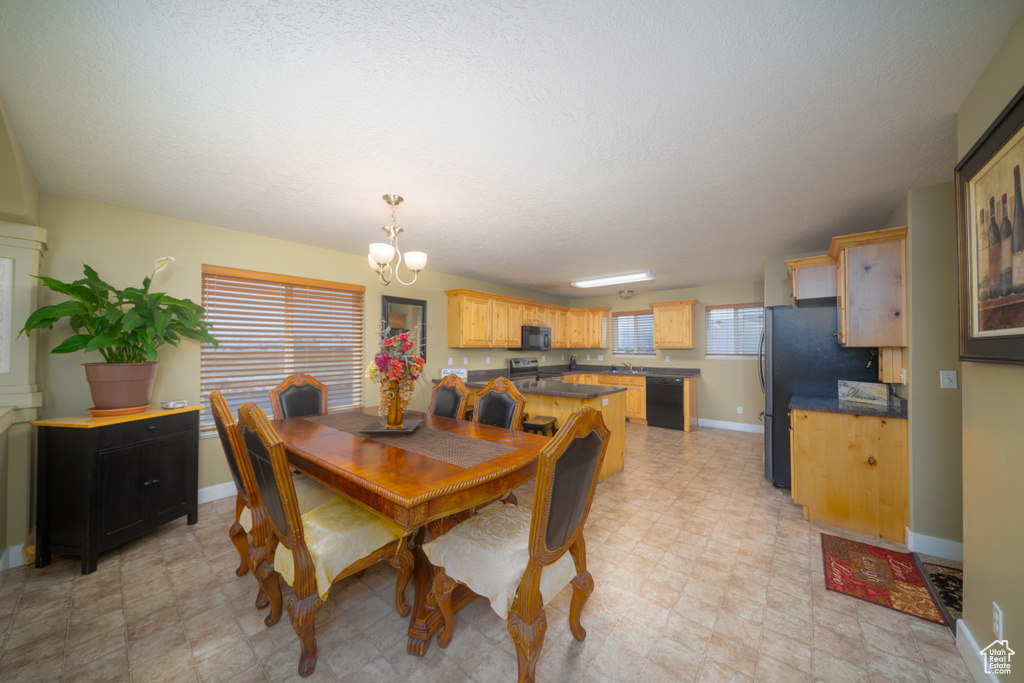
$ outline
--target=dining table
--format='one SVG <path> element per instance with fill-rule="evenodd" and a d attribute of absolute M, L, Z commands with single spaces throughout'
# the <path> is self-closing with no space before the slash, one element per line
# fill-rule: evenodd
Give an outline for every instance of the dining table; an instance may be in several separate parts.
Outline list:
<path fill-rule="evenodd" d="M 423 657 L 433 634 L 442 625 L 441 613 L 427 599 L 433 579 L 433 569 L 421 547 L 427 531 L 434 538 L 469 516 L 475 507 L 497 500 L 536 476 L 538 455 L 551 438 L 544 436 L 414 411 L 405 412 L 405 431 L 383 430 L 375 409 L 358 409 L 321 415 L 271 421 L 284 445 L 291 466 L 412 533 L 414 604 L 408 629 L 407 653 Z M 458 609 L 476 596 L 462 585 L 453 596 L 453 608 Z"/>

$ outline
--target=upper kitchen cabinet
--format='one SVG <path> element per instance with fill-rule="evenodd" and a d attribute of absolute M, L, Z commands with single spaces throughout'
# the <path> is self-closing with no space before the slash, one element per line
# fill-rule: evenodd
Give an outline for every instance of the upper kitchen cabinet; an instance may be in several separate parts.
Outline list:
<path fill-rule="evenodd" d="M 833 298 L 837 296 L 836 263 L 834 259 L 827 255 L 815 256 L 784 261 L 792 274 L 793 297 L 796 301 L 825 298 Z"/>
<path fill-rule="evenodd" d="M 491 346 L 502 347 L 516 346 L 520 340 L 519 327 L 515 327 L 515 344 L 513 343 L 510 310 L 510 305 L 507 300 L 493 299 L 491 303 Z"/>
<path fill-rule="evenodd" d="M 492 297 L 484 293 L 459 289 L 445 291 L 448 298 L 447 325 L 447 343 L 450 348 L 492 347 Z M 507 325 L 507 305 L 505 319 Z"/>
<path fill-rule="evenodd" d="M 907 345 L 905 254 L 906 226 L 837 237 L 832 238 L 828 256 L 836 262 L 836 292 L 839 311 L 839 329 L 837 334 L 840 344 L 852 347 L 901 347 Z"/>
<path fill-rule="evenodd" d="M 686 349 L 693 348 L 694 342 L 694 307 L 697 302 L 693 299 L 650 303 L 653 310 L 654 348 L 673 349 Z"/>
<path fill-rule="evenodd" d="M 569 331 L 568 310 L 556 309 L 554 312 L 554 321 L 551 326 L 551 344 L 552 348 L 568 348 L 568 342 Z"/>
<path fill-rule="evenodd" d="M 609 308 L 569 308 L 568 313 L 568 348 L 603 348 L 607 347 L 606 336 Z"/>

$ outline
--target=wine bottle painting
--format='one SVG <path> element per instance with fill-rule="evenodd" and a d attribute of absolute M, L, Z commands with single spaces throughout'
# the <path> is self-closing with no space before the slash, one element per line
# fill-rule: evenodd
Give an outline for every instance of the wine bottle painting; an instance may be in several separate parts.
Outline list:
<path fill-rule="evenodd" d="M 968 183 L 972 204 L 968 214 L 970 218 L 973 332 L 978 337 L 1012 334 L 1024 334 L 1024 202 L 1021 185 L 1021 167 L 1024 163 L 1024 126 L 978 172 Z"/>

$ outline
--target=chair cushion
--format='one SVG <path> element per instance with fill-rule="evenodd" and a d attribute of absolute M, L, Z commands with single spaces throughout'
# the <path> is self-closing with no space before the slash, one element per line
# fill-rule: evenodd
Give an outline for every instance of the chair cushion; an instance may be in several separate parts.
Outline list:
<path fill-rule="evenodd" d="M 292 478 L 296 493 L 300 514 L 306 513 L 338 496 L 339 494 L 309 477 L 299 472 L 292 472 Z M 250 507 L 244 507 L 240 515 L 239 522 L 247 534 L 252 532 L 252 515 Z"/>
<path fill-rule="evenodd" d="M 434 395 L 434 402 L 431 408 L 431 412 L 436 415 L 454 418 L 456 414 L 461 397 L 456 389 L 449 387 L 440 387 Z"/>
<path fill-rule="evenodd" d="M 320 414 L 322 395 L 320 389 L 312 385 L 304 384 L 289 387 L 280 393 L 279 400 L 284 418 L 289 418 Z"/>
<path fill-rule="evenodd" d="M 443 566 L 448 576 L 468 586 L 472 591 L 489 599 L 492 608 L 502 619 L 506 619 L 513 602 L 519 582 L 528 564 L 531 509 L 514 505 L 498 505 L 486 508 L 478 514 L 467 519 L 442 536 L 425 544 L 423 550 L 433 565 Z M 576 575 L 575 565 L 568 551 L 556 562 L 543 568 L 540 583 L 542 600 L 545 605 L 558 594 Z"/>
<path fill-rule="evenodd" d="M 304 537 L 314 565 L 317 589 L 322 599 L 326 598 L 333 579 L 355 562 L 369 555 L 379 548 L 404 536 L 406 531 L 386 519 L 366 510 L 343 496 L 337 494 L 334 498 L 302 515 Z M 294 562 L 292 553 L 283 546 L 279 546 L 275 555 L 274 568 L 290 586 L 294 581 Z"/>

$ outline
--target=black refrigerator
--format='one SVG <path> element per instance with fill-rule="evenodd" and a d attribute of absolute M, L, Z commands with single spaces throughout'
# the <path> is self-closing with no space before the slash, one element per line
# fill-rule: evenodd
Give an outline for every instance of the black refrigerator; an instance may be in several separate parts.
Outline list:
<path fill-rule="evenodd" d="M 793 396 L 820 398 L 837 398 L 838 380 L 878 382 L 877 350 L 868 348 L 849 348 L 838 346 L 837 309 L 833 306 L 806 308 L 795 308 L 788 306 L 774 306 L 765 308 L 765 325 L 758 362 L 758 368 L 765 397 L 765 477 L 779 487 L 791 487 L 789 426 L 789 404 Z"/>

